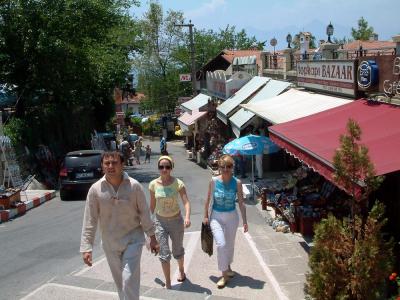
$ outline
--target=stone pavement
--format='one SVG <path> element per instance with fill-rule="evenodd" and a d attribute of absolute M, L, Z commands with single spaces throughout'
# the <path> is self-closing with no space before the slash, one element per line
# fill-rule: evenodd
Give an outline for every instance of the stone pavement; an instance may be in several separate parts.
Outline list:
<path fill-rule="evenodd" d="M 11 219 L 25 214 L 29 210 L 38 206 L 39 206 L 45 202 L 50 200 L 56 197 L 56 190 L 27 190 L 25 191 L 21 191 L 21 203 L 15 208 L 10 209 L 6 210 L 0 210 L 0 223 L 5 222 Z"/>
<path fill-rule="evenodd" d="M 141 299 L 272 299 L 290 299 L 297 300 L 304 299 L 303 287 L 305 280 L 305 274 L 308 270 L 308 263 L 307 245 L 301 236 L 288 233 L 275 232 L 266 222 L 268 212 L 262 211 L 258 205 L 248 205 L 249 233 L 244 234 L 241 227 L 238 231 L 235 249 L 235 259 L 232 267 L 237 273 L 224 289 L 217 289 L 216 284 L 220 274 L 217 269 L 216 254 L 210 257 L 202 252 L 200 245 L 200 231 L 186 232 L 184 240 L 184 245 L 186 250 L 185 265 L 187 280 L 181 284 L 176 281 L 178 273 L 176 261 L 172 261 L 171 267 L 173 282 L 173 290 L 167 290 L 162 287 L 163 281 L 161 266 L 158 260 L 144 248 L 141 263 Z M 23 298 L 24 300 L 77 299 L 118 299 L 117 294 L 104 256 L 94 263 L 93 267 L 83 267 L 70 275 L 60 278 L 55 278 Z"/>

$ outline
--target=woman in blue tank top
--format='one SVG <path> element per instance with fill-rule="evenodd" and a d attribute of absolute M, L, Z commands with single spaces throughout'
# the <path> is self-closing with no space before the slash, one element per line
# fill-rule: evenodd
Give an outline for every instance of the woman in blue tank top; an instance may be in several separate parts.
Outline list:
<path fill-rule="evenodd" d="M 234 159 L 228 155 L 223 155 L 218 162 L 219 169 L 221 176 L 213 177 L 209 185 L 207 198 L 205 206 L 204 219 L 203 223 L 210 225 L 217 248 L 218 269 L 222 272 L 222 277 L 217 283 L 218 288 L 224 288 L 230 278 L 235 275 L 231 268 L 231 264 L 233 261 L 235 237 L 239 222 L 239 217 L 237 212 L 235 203 L 237 198 L 243 222 L 244 232 L 248 232 L 246 213 L 246 209 L 243 198 L 242 185 L 240 181 L 233 176 Z"/>

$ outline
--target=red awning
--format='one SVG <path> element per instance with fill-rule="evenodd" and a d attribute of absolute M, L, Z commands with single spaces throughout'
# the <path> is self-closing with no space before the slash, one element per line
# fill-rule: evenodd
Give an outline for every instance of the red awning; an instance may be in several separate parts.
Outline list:
<path fill-rule="evenodd" d="M 346 126 L 349 118 L 354 119 L 359 125 L 362 131 L 360 143 L 366 146 L 369 150 L 369 155 L 378 176 L 400 170 L 400 107 L 392 105 L 363 100 L 358 100 L 353 102 L 306 117 L 285 123 L 275 125 L 269 128 L 271 139 L 280 146 L 304 162 L 326 178 L 332 180 L 333 170 L 333 161 L 334 151 L 338 148 L 340 143 L 339 139 L 341 135 L 346 133 Z"/>

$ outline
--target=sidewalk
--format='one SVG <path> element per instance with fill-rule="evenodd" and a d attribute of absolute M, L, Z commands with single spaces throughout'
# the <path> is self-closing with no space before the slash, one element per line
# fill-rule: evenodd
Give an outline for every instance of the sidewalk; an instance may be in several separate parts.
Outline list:
<path fill-rule="evenodd" d="M 6 222 L 13 218 L 20 216 L 24 214 L 29 210 L 40 205 L 45 202 L 50 200 L 56 197 L 56 190 L 27 190 L 22 192 L 21 193 L 21 198 L 22 204 L 19 204 L 16 208 L 5 210 L 0 210 L 0 223 Z"/>

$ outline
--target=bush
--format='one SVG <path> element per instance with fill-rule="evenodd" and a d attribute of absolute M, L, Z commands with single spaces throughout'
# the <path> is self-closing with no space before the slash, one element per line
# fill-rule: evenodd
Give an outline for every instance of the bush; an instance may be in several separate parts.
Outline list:
<path fill-rule="evenodd" d="M 384 204 L 377 202 L 372 209 L 363 225 L 362 218 L 356 215 L 354 225 L 356 237 L 353 241 L 352 226 L 350 222 L 338 219 L 331 215 L 315 227 L 314 246 L 311 251 L 309 263 L 311 271 L 307 276 L 306 293 L 316 299 L 384 299 L 385 291 L 385 279 L 392 269 L 393 264 L 392 241 L 385 241 L 381 231 L 387 220 L 383 218 L 384 210 Z"/>

